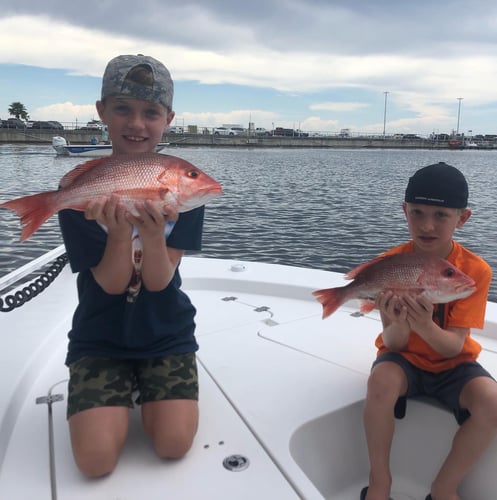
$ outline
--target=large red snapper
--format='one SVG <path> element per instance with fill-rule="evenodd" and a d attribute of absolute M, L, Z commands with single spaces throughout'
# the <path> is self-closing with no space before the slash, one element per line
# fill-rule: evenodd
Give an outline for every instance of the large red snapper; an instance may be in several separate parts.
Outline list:
<path fill-rule="evenodd" d="M 178 212 L 185 212 L 203 205 L 223 192 L 220 184 L 192 164 L 177 157 L 155 153 L 147 153 L 138 155 L 115 155 L 86 162 L 78 166 L 63 176 L 60 182 L 61 189 L 23 197 L 2 203 L 0 207 L 12 210 L 20 216 L 23 227 L 20 241 L 26 240 L 51 216 L 60 210 L 68 208 L 84 211 L 91 200 L 103 195 L 117 195 L 130 212 L 134 212 L 134 204 L 138 201 L 150 200 L 157 203 L 165 214 L 168 209 Z"/>
<path fill-rule="evenodd" d="M 339 307 L 346 302 L 353 299 L 360 299 L 361 303 L 360 311 L 364 313 L 373 310 L 376 296 L 382 291 L 391 290 L 398 293 L 405 292 L 424 295 L 433 303 L 444 303 L 471 295 L 476 290 L 474 280 L 462 272 L 449 262 L 441 258 L 420 253 L 408 253 L 391 255 L 377 258 L 362 264 L 348 272 L 345 277 L 354 281 L 345 286 L 319 290 L 312 293 L 323 306 L 323 318 L 329 316 Z"/>

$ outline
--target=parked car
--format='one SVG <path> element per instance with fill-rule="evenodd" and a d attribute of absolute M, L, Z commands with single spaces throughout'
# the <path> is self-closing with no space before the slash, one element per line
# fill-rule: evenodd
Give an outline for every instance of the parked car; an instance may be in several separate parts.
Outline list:
<path fill-rule="evenodd" d="M 169 126 L 167 130 L 167 133 L 172 134 L 183 134 L 184 132 L 184 127 L 182 126 Z"/>
<path fill-rule="evenodd" d="M 9 118 L 6 120 L 2 120 L 2 128 L 6 128 L 21 129 L 26 128 L 26 123 L 22 120 L 15 118 Z"/>
<path fill-rule="evenodd" d="M 34 130 L 39 129 L 53 129 L 53 126 L 51 122 L 47 121 L 34 121 L 31 128 Z"/>
<path fill-rule="evenodd" d="M 224 127 L 217 127 L 213 129 L 213 134 L 216 135 L 228 135 L 228 128 Z"/>
<path fill-rule="evenodd" d="M 97 120 L 92 120 L 88 122 L 87 122 L 86 126 L 80 128 L 83 130 L 96 130 L 100 131 L 102 129 L 103 125 L 103 124 L 101 121 Z"/>
<path fill-rule="evenodd" d="M 47 122 L 50 124 L 51 124 L 53 129 L 60 130 L 64 130 L 64 127 L 60 122 L 56 121 L 51 121 L 53 120 Z"/>
<path fill-rule="evenodd" d="M 213 132 L 214 135 L 235 135 L 234 133 L 230 133 L 230 129 L 226 127 L 216 127 Z"/>
<path fill-rule="evenodd" d="M 256 128 L 255 129 L 255 135 L 263 136 L 267 136 L 271 135 L 270 131 L 269 131 L 264 128 L 260 127 Z"/>
<path fill-rule="evenodd" d="M 301 137 L 308 137 L 309 135 L 310 134 L 302 131 L 303 130 L 297 129 L 294 132 L 294 136 Z"/>
<path fill-rule="evenodd" d="M 308 137 L 309 134 L 301 131 L 302 130 L 295 130 L 287 128 L 280 127 L 276 127 L 273 132 L 274 137 L 275 136 L 281 136 L 302 137 Z"/>

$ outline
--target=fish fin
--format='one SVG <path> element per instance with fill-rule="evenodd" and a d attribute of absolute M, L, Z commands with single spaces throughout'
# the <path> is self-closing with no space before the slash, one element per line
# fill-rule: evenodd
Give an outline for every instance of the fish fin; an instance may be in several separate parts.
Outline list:
<path fill-rule="evenodd" d="M 370 300 L 361 300 L 360 312 L 364 314 L 371 312 L 375 307 L 375 302 Z"/>
<path fill-rule="evenodd" d="M 349 271 L 345 276 L 346 279 L 351 280 L 355 279 L 359 274 L 369 267 L 373 265 L 377 264 L 377 262 L 382 260 L 386 257 L 384 256 L 380 256 L 373 259 L 372 260 L 361 264 Z"/>
<path fill-rule="evenodd" d="M 0 204 L 0 208 L 6 208 L 11 210 L 21 217 L 21 222 L 23 227 L 20 239 L 21 242 L 27 239 L 51 216 L 55 213 L 54 206 L 51 200 L 57 192 L 46 192 L 23 197 L 8 201 Z"/>
<path fill-rule="evenodd" d="M 324 319 L 332 314 L 342 305 L 344 301 L 343 292 L 344 287 L 337 287 L 335 288 L 323 289 L 312 292 L 312 293 L 316 298 L 323 306 L 323 313 L 322 318 Z"/>
<path fill-rule="evenodd" d="M 88 171 L 102 163 L 106 158 L 96 158 L 98 159 L 91 160 L 79 165 L 64 175 L 59 182 L 60 188 L 66 188 L 69 186 L 78 178 L 83 174 Z"/>

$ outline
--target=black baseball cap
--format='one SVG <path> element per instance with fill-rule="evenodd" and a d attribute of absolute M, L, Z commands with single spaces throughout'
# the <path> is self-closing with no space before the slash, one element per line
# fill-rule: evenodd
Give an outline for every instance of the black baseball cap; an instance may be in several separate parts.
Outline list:
<path fill-rule="evenodd" d="M 409 180 L 405 194 L 405 202 L 440 206 L 450 208 L 463 208 L 467 207 L 468 197 L 468 185 L 464 176 L 458 169 L 443 162 L 439 162 L 419 169 Z"/>

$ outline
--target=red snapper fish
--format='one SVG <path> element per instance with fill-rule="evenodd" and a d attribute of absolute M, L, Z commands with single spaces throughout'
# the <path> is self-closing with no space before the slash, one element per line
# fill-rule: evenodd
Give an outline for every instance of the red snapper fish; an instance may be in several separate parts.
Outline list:
<path fill-rule="evenodd" d="M 61 189 L 22 197 L 1 203 L 0 208 L 10 209 L 20 216 L 23 227 L 20 241 L 26 240 L 51 216 L 61 210 L 67 208 L 84 211 L 91 200 L 103 195 L 117 195 L 129 211 L 137 215 L 133 205 L 138 201 L 150 200 L 158 205 L 165 214 L 168 209 L 181 213 L 198 207 L 219 196 L 223 192 L 220 184 L 189 162 L 174 156 L 155 153 L 146 153 L 138 155 L 112 155 L 108 157 L 92 160 L 79 165 L 62 177 L 60 184 Z"/>
<path fill-rule="evenodd" d="M 465 274 L 445 259 L 420 253 L 408 253 L 379 257 L 362 264 L 348 272 L 344 277 L 353 281 L 345 286 L 314 291 L 313 294 L 323 306 L 323 319 L 329 316 L 344 303 L 353 299 L 360 299 L 361 305 L 360 312 L 365 313 L 374 309 L 374 302 L 378 294 L 383 291 L 391 290 L 398 293 L 405 292 L 416 294 L 422 294 L 434 304 L 439 303 L 445 303 L 471 295 L 476 290 L 474 280 Z"/>

